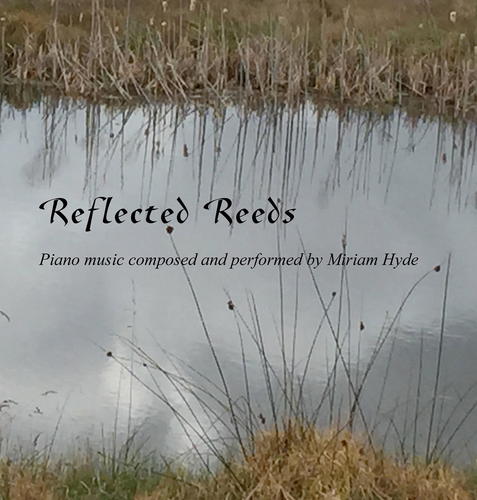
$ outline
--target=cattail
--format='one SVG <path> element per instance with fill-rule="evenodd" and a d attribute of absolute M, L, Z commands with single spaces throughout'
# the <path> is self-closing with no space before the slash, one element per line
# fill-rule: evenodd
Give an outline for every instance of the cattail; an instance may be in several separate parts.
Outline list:
<path fill-rule="evenodd" d="M 456 18 L 457 14 L 456 11 L 451 11 L 449 14 L 449 18 L 452 23 L 455 23 L 456 22 Z"/>
<path fill-rule="evenodd" d="M 163 12 L 166 12 L 167 11 L 168 3 L 167 1 L 162 1 L 162 6 Z"/>
<path fill-rule="evenodd" d="M 196 6 L 197 0 L 190 0 L 190 4 L 189 9 L 191 12 L 195 10 Z"/>

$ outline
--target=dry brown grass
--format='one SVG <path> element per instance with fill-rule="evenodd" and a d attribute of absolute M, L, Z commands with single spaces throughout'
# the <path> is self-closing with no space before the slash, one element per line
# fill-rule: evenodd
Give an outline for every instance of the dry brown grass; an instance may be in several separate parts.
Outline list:
<path fill-rule="evenodd" d="M 377 453 L 347 433 L 320 433 L 313 429 L 305 429 L 301 426 L 292 425 L 278 435 L 271 433 L 262 434 L 257 440 L 255 453 L 243 462 L 232 464 L 233 473 L 241 481 L 239 486 L 228 471 L 219 472 L 214 478 L 192 481 L 165 481 L 153 494 L 136 496 L 136 500 L 188 499 L 255 499 L 259 500 L 326 499 L 403 499 L 467 499 L 472 497 L 463 487 L 463 477 L 454 471 L 441 465 L 400 464 L 381 453 Z"/>
<path fill-rule="evenodd" d="M 54 489 L 55 484 L 53 475 L 47 473 L 43 470 L 39 471 L 32 467 L 28 466 L 21 466 L 17 464 L 13 464 L 8 461 L 4 463 L 0 464 L 0 498 L 4 500 L 52 500 L 55 498 Z"/>
<path fill-rule="evenodd" d="M 262 432 L 254 441 L 254 452 L 245 458 L 232 460 L 214 473 L 197 473 L 178 467 L 157 473 L 144 473 L 136 466 L 127 471 L 113 473 L 92 464 L 75 463 L 53 465 L 46 467 L 33 461 L 22 464 L 0 463 L 0 499 L 5 500 L 47 500 L 73 498 L 156 500 L 170 499 L 183 500 L 237 500 L 241 499 L 272 500 L 322 499 L 333 500 L 361 499 L 430 500 L 471 499 L 473 494 L 467 489 L 464 474 L 441 464 L 405 464 L 375 450 L 347 432 L 319 432 L 314 428 L 290 424 L 281 432 Z"/>
<path fill-rule="evenodd" d="M 397 3 L 392 0 L 295 0 L 246 0 L 239 2 L 228 0 L 198 0 L 190 11 L 190 0 L 168 0 L 166 5 L 157 0 L 55 0 L 4 0 L 0 7 L 0 73 L 4 84 L 23 82 L 42 84 L 68 95 L 127 100 L 137 97 L 148 99 L 162 97 L 187 99 L 197 91 L 221 97 L 231 92 L 246 96 L 301 98 L 305 95 L 317 95 L 343 101 L 352 100 L 361 104 L 376 103 L 399 103 L 410 97 L 426 97 L 440 110 L 449 107 L 458 111 L 474 110 L 477 103 L 476 3 L 470 0 L 443 1 L 407 0 Z M 455 24 L 448 18 L 451 9 L 457 12 Z"/>

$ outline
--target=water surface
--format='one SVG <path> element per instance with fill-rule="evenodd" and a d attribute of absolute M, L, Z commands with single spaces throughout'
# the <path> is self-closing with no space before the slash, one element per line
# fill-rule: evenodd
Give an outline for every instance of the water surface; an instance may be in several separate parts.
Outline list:
<path fill-rule="evenodd" d="M 477 328 L 476 290 L 477 276 L 477 180 L 474 167 L 477 129 L 474 125 L 408 117 L 399 110 L 385 117 L 365 112 L 337 112 L 305 105 L 292 110 L 280 106 L 255 112 L 232 106 L 220 111 L 202 106 L 185 108 L 170 105 L 120 110 L 89 104 L 47 100 L 24 111 L 2 105 L 0 134 L 1 184 L 0 307 L 12 320 L 1 322 L 0 400 L 13 400 L 0 413 L 6 450 L 45 444 L 55 435 L 55 449 L 63 450 L 88 438 L 95 444 L 138 428 L 149 444 L 174 453 L 190 448 L 190 441 L 168 405 L 151 392 L 152 376 L 136 355 L 133 360 L 124 338 L 139 346 L 166 369 L 203 381 L 198 372 L 219 380 L 193 297 L 181 267 L 96 267 L 39 265 L 42 252 L 63 256 L 174 256 L 175 250 L 163 224 L 97 224 L 87 233 L 83 225 L 48 224 L 48 215 L 37 208 L 47 199 L 65 197 L 72 207 L 88 207 L 96 196 L 112 196 L 116 207 L 175 206 L 179 196 L 191 211 L 187 224 L 174 224 L 173 239 L 181 256 L 256 256 L 296 256 L 305 251 L 325 259 L 340 253 L 345 232 L 348 255 L 379 257 L 379 266 L 348 266 L 344 280 L 340 266 L 320 266 L 313 275 L 326 302 L 338 291 L 329 311 L 343 338 L 343 351 L 356 373 L 366 365 L 379 338 L 414 283 L 437 264 L 444 272 L 430 274 L 415 290 L 391 329 L 363 394 L 363 407 L 381 437 L 393 434 L 392 446 L 412 447 L 413 438 L 425 449 L 430 397 L 434 388 L 447 258 L 452 253 L 435 433 L 442 431 L 441 446 L 450 437 L 464 460 L 475 452 L 473 404 L 477 397 L 472 385 L 476 382 Z M 308 267 L 240 267 L 198 266 L 187 269 L 234 398 L 244 394 L 242 359 L 236 321 L 227 304 L 229 297 L 251 325 L 258 317 L 268 357 L 279 372 L 282 360 L 281 339 L 286 338 L 285 357 L 297 380 L 304 373 L 306 357 L 323 313 Z M 269 196 L 297 212 L 291 224 L 214 224 L 202 205 L 217 197 L 229 197 L 237 208 L 263 208 Z M 310 409 L 319 397 L 335 356 L 332 331 L 324 324 L 314 349 L 306 386 Z M 254 407 L 270 422 L 271 415 L 259 354 L 246 329 L 242 332 Z M 191 404 L 204 420 L 204 411 L 169 384 L 160 386 L 174 410 L 188 412 Z M 386 252 L 419 257 L 417 265 L 395 268 L 380 265 Z M 417 387 L 423 399 L 418 424 L 414 422 Z M 339 368 L 336 386 L 346 385 L 346 373 Z M 107 357 L 110 350 L 123 364 Z M 126 372 L 131 366 L 137 379 Z"/>

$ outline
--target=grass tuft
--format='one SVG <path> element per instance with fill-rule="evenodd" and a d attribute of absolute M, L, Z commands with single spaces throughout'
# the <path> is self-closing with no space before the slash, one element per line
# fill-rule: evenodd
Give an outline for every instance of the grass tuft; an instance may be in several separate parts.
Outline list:
<path fill-rule="evenodd" d="M 286 424 L 281 431 L 264 431 L 255 436 L 254 453 L 244 458 L 231 459 L 227 467 L 220 467 L 212 473 L 188 471 L 179 467 L 146 473 L 140 469 L 126 470 L 114 475 L 91 464 L 52 466 L 48 471 L 28 464 L 21 466 L 4 462 L 0 467 L 2 477 L 0 491 L 1 499 L 24 500 L 82 498 L 105 498 L 147 500 L 178 499 L 215 500 L 252 498 L 257 500 L 294 499 L 298 498 L 340 500 L 349 498 L 367 500 L 372 498 L 413 499 L 472 499 L 470 485 L 465 474 L 440 463 L 427 464 L 416 462 L 409 465 L 373 449 L 362 440 L 346 431 L 323 431 L 295 422 Z"/>

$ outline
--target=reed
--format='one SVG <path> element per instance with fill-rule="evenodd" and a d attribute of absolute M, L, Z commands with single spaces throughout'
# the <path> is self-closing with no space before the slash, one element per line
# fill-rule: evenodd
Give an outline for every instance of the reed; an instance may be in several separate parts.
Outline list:
<path fill-rule="evenodd" d="M 292 101 L 311 96 L 361 104 L 400 104 L 413 98 L 426 98 L 439 112 L 451 108 L 456 112 L 474 111 L 477 101 L 476 75 L 475 4 L 469 0 L 450 2 L 402 2 L 398 8 L 391 0 L 361 0 L 332 2 L 300 0 L 292 3 L 284 0 L 236 3 L 228 0 L 187 2 L 183 0 L 126 2 L 122 0 L 43 1 L 11 0 L 5 2 L 0 20 L 1 53 L 0 64 L 1 78 L 5 85 L 28 83 L 43 86 L 63 94 L 100 99 L 130 100 L 135 98 L 150 100 L 162 97 L 186 100 L 197 94 L 226 98 L 231 94 L 243 97 L 282 98 Z"/>
<path fill-rule="evenodd" d="M 365 411 L 362 399 L 369 375 L 384 347 L 395 334 L 396 323 L 418 287 L 441 269 L 438 265 L 425 273 L 412 285 L 395 312 L 383 326 L 367 363 L 359 371 L 345 350 L 353 328 L 344 328 L 346 318 L 340 298 L 348 296 L 347 267 L 342 268 L 339 290 L 326 301 L 311 269 L 309 273 L 323 315 L 314 334 L 304 367 L 295 363 L 294 355 L 289 359 L 284 339 L 289 335 L 281 335 L 280 354 L 281 364 L 274 361 L 265 344 L 258 305 L 253 294 L 248 294 L 248 312 L 241 309 L 227 293 L 228 307 L 234 319 L 242 346 L 245 333 L 256 347 L 261 366 L 265 393 L 259 405 L 251 398 L 248 373 L 242 347 L 243 389 L 234 392 L 202 312 L 199 295 L 185 266 L 183 272 L 218 374 L 217 380 L 198 372 L 180 360 L 172 363 L 172 369 L 166 369 L 139 346 L 125 339 L 126 344 L 147 369 L 147 377 L 135 375 L 137 381 L 168 406 L 172 407 L 165 384 L 170 383 L 187 404 L 186 411 L 176 416 L 200 459 L 212 455 L 218 467 L 209 468 L 209 462 L 204 462 L 209 473 L 199 479 L 189 475 L 179 494 L 170 484 L 160 484 L 155 491 L 139 498 L 152 499 L 174 496 L 178 498 L 369 498 L 373 497 L 408 498 L 471 498 L 471 492 L 466 485 L 465 475 L 454 471 L 442 461 L 449 441 L 442 443 L 442 434 L 449 421 L 437 424 L 439 431 L 434 433 L 446 308 L 449 285 L 450 260 L 449 256 L 444 287 L 440 348 L 438 352 L 434 391 L 430 400 L 424 400 L 418 383 L 414 419 L 413 454 L 409 455 L 406 417 L 400 424 L 394 413 L 386 417 L 390 424 L 382 437 L 371 424 L 369 412 Z M 333 337 L 334 361 L 324 386 L 318 389 L 310 378 L 309 365 L 316 341 L 325 324 Z M 416 432 L 429 413 L 426 447 L 416 452 Z M 398 445 L 398 453 L 387 455 L 382 452 L 382 445 L 389 437 Z M 108 353 L 124 370 L 128 370 L 127 360 L 119 355 Z M 326 421 L 329 431 L 319 431 L 318 421 Z M 386 384 L 384 379 L 381 395 L 376 403 L 379 412 Z M 172 231 L 168 231 L 174 251 L 179 255 Z M 460 422 L 451 434 L 451 440 L 462 426 Z M 337 384 L 337 373 L 344 381 L 344 387 Z M 337 301 L 338 315 L 330 313 Z M 191 379 L 184 375 L 187 370 L 195 373 Z M 392 348 L 387 356 L 390 363 L 393 354 Z M 471 414 L 465 411 L 462 422 Z M 346 234 L 342 243 L 346 247 Z"/>

